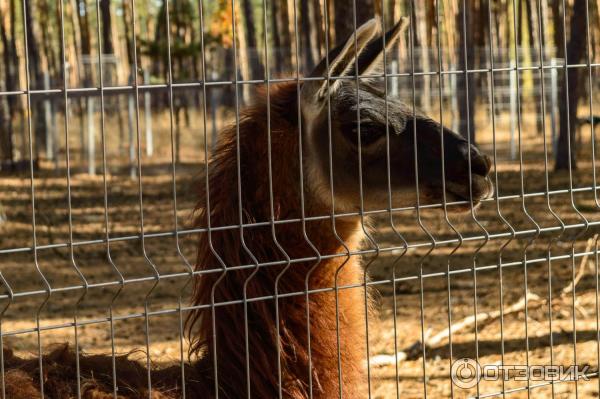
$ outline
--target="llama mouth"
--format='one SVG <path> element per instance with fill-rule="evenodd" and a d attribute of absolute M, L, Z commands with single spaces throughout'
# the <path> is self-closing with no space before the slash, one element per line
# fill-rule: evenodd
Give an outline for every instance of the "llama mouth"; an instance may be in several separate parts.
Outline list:
<path fill-rule="evenodd" d="M 482 201 L 492 197 L 494 193 L 494 188 L 490 178 L 478 175 L 472 175 L 471 186 L 463 182 L 459 182 L 447 180 L 445 184 L 445 204 L 453 203 L 449 210 L 454 210 L 459 212 L 471 209 L 471 203 L 474 208 L 479 206 Z M 440 203 L 444 201 L 442 194 L 442 185 L 440 181 L 439 183 L 428 187 L 426 196 L 431 202 Z"/>
<path fill-rule="evenodd" d="M 446 195 L 450 194 L 453 199 L 447 198 L 448 202 L 460 201 L 469 203 L 472 202 L 474 206 L 479 205 L 484 200 L 491 198 L 494 193 L 494 187 L 489 177 L 486 177 L 478 175 L 474 175 L 472 178 L 471 186 L 457 183 L 450 181 L 446 181 Z"/>

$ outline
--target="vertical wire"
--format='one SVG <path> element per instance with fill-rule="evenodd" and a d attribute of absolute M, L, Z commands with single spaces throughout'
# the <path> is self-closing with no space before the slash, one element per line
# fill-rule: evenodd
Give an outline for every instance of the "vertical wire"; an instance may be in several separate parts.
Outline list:
<path fill-rule="evenodd" d="M 448 321 L 449 370 L 451 370 L 453 361 L 452 330 L 451 284 L 451 276 L 450 272 L 451 258 L 463 244 L 463 236 L 450 220 L 448 215 L 446 187 L 445 152 L 445 145 L 443 125 L 444 121 L 443 116 L 443 81 L 442 72 L 443 68 L 442 63 L 441 38 L 441 25 L 439 17 L 440 7 L 439 0 L 435 0 L 436 13 L 435 20 L 437 28 L 436 37 L 436 41 L 438 64 L 438 98 L 439 104 L 441 159 L 442 195 L 442 203 L 445 222 L 457 236 L 457 244 L 450 252 L 447 257 L 446 266 L 447 305 Z M 450 386 L 450 394 L 453 399 L 454 396 L 454 385 L 451 381 Z"/>
<path fill-rule="evenodd" d="M 471 141 L 471 130 L 476 128 L 470 125 L 470 119 L 469 94 L 470 90 L 469 83 L 469 70 L 468 47 L 466 31 L 467 31 L 466 16 L 468 10 L 466 6 L 466 0 L 462 0 L 462 4 L 463 10 L 462 27 L 464 34 L 463 46 L 464 64 L 465 93 L 466 111 L 465 117 L 467 126 L 466 136 L 468 149 L 467 156 L 470 217 L 481 230 L 485 237 L 479 246 L 474 251 L 472 255 L 472 270 L 473 292 L 473 307 L 474 325 L 475 347 L 475 359 L 479 364 L 479 354 L 478 323 L 477 318 L 478 312 L 477 287 L 477 263 L 478 255 L 481 250 L 489 241 L 489 233 L 475 215 L 475 208 L 473 202 L 472 166 Z M 477 396 L 480 393 L 479 379 L 476 385 Z"/>
<path fill-rule="evenodd" d="M 593 121 L 593 91 L 592 68 L 592 57 L 590 49 L 592 44 L 591 41 L 589 12 L 589 1 L 586 0 L 586 50 L 588 74 L 589 98 L 590 130 L 591 151 L 592 163 L 593 190 L 595 203 L 597 208 L 600 208 L 596 187 L 595 143 L 595 129 Z M 595 244 L 595 276 L 596 283 L 595 292 L 596 328 L 597 334 L 596 338 L 597 360 L 597 366 L 600 366 L 600 308 L 598 269 L 598 243 L 599 237 L 596 235 Z M 600 378 L 599 380 L 599 393 L 600 391 Z"/>
<path fill-rule="evenodd" d="M 391 177 L 391 158 L 390 149 L 389 114 L 388 88 L 387 57 L 386 29 L 385 22 L 385 2 L 382 0 L 381 5 L 382 16 L 381 17 L 382 24 L 383 66 L 384 94 L 384 101 L 385 107 L 384 111 L 385 119 L 386 147 L 386 168 L 388 196 L 388 205 L 389 223 L 392 230 L 402 243 L 403 248 L 401 253 L 397 256 L 392 265 L 392 280 L 393 320 L 394 344 L 395 370 L 395 380 L 396 398 L 400 399 L 399 374 L 398 347 L 397 309 L 396 284 L 396 267 L 400 259 L 408 252 L 408 242 L 398 230 L 394 222 Z"/>
<path fill-rule="evenodd" d="M 248 307 L 247 288 L 250 281 L 256 274 L 259 269 L 259 262 L 246 245 L 244 237 L 244 226 L 243 213 L 241 171 L 240 130 L 239 90 L 237 47 L 236 24 L 236 11 L 235 0 L 231 0 L 232 8 L 233 41 L 234 55 L 234 66 L 235 76 L 234 80 L 235 88 L 235 115 L 236 137 L 236 153 L 237 175 L 238 212 L 240 241 L 243 249 L 250 258 L 252 262 L 255 266 L 250 273 L 244 282 L 243 287 L 244 325 L 246 367 L 246 376 L 247 396 L 250 399 L 251 395 L 250 364 L 249 336 L 248 315 Z"/>
<path fill-rule="evenodd" d="M 8 282 L 3 275 L 3 274 L 0 270 L 0 284 L 6 288 L 8 299 L 5 304 L 0 311 L 0 391 L 2 399 L 6 399 L 6 392 L 5 369 L 4 346 L 3 324 L 5 313 L 12 304 L 14 299 L 14 292 L 12 288 Z"/>
<path fill-rule="evenodd" d="M 270 223 L 272 239 L 276 247 L 282 254 L 287 262 L 275 279 L 274 282 L 274 293 L 276 332 L 276 345 L 277 367 L 278 389 L 279 397 L 283 398 L 282 372 L 281 365 L 281 348 L 280 325 L 279 302 L 279 281 L 291 265 L 289 256 L 278 241 L 276 236 L 274 202 L 272 160 L 271 114 L 270 69 L 268 47 L 268 32 L 267 5 L 267 0 L 263 0 L 264 47 L 265 55 L 265 73 L 267 105 L 267 144 L 268 166 L 269 199 L 270 213 Z M 287 0 L 285 5 L 287 8 Z"/>
<path fill-rule="evenodd" d="M 568 52 L 566 30 L 566 9 L 565 0 L 562 0 L 563 16 L 563 38 L 564 58 L 565 99 L 567 131 L 568 168 L 569 182 L 570 206 L 584 224 L 584 229 L 577 233 L 571 242 L 571 276 L 573 284 L 572 295 L 572 310 L 573 346 L 573 364 L 577 366 L 577 344 L 576 315 L 576 298 L 575 273 L 575 244 L 578 238 L 584 234 L 588 229 L 589 223 L 585 216 L 580 212 L 575 204 L 573 188 L 573 175 L 572 154 L 570 117 L 569 90 Z M 575 396 L 578 397 L 578 377 L 575 380 Z M 586 7 L 586 13 L 588 12 Z"/>
<path fill-rule="evenodd" d="M 379 246 L 365 227 L 364 218 L 364 198 L 363 187 L 362 164 L 362 150 L 360 130 L 360 75 L 358 60 L 359 56 L 358 49 L 358 38 L 356 33 L 354 35 L 354 45 L 355 55 L 354 59 L 355 69 L 356 98 L 357 136 L 357 143 L 359 196 L 360 200 L 359 207 L 359 213 L 361 228 L 366 238 L 375 248 L 375 254 L 367 263 L 364 267 L 364 297 L 365 331 L 366 355 L 368 396 L 371 397 L 371 378 L 369 338 L 368 318 L 369 306 L 369 302 L 367 280 L 368 269 L 379 256 L 380 250 Z M 354 33 L 358 30 L 357 21 L 357 17 L 356 0 L 353 0 L 353 21 Z M 384 31 L 383 36 L 386 36 Z"/>
<path fill-rule="evenodd" d="M 212 335 L 211 339 L 212 347 L 213 373 L 215 394 L 215 399 L 219 399 L 219 386 L 218 363 L 216 318 L 215 297 L 216 288 L 225 276 L 227 272 L 227 267 L 219 254 L 214 247 L 212 240 L 211 208 L 210 199 L 210 169 L 207 127 L 207 117 L 206 68 L 206 52 L 204 36 L 204 15 L 203 0 L 198 0 L 198 8 L 200 24 L 200 29 L 202 73 L 202 92 L 203 114 L 204 147 L 205 165 L 205 210 L 207 227 L 206 232 L 210 251 L 221 267 L 222 271 L 211 287 L 210 303 Z M 233 31 L 233 42 L 235 47 L 235 28 Z"/>
<path fill-rule="evenodd" d="M 419 287 L 420 317 L 422 357 L 423 393 L 425 399 L 427 398 L 427 384 L 425 328 L 423 272 L 424 262 L 437 247 L 437 242 L 429 230 L 425 227 L 421 217 L 419 185 L 418 150 L 416 122 L 417 120 L 416 105 L 416 86 L 415 71 L 414 48 L 415 22 L 413 17 L 414 13 L 414 0 L 410 0 L 409 48 L 411 69 L 412 97 L 413 139 L 413 148 L 415 175 L 415 186 L 416 208 L 417 219 L 419 227 L 426 235 L 430 243 L 428 250 L 419 260 Z"/>
<path fill-rule="evenodd" d="M 308 365 L 308 393 L 309 399 L 313 398 L 312 354 L 311 341 L 310 314 L 309 284 L 312 273 L 321 263 L 321 255 L 307 235 L 306 224 L 304 189 L 303 150 L 302 114 L 301 101 L 300 55 L 300 45 L 297 9 L 297 0 L 293 0 L 294 12 L 294 22 L 296 62 L 297 108 L 298 132 L 299 181 L 301 222 L 303 238 L 315 254 L 316 260 L 306 274 L 304 283 L 305 289 L 305 301 L 306 305 L 305 312 L 306 317 Z"/>
<path fill-rule="evenodd" d="M 540 65 L 539 65 L 541 88 L 541 108 L 543 113 L 542 122 L 543 143 L 544 153 L 544 164 L 546 203 L 547 209 L 555 220 L 559 223 L 560 229 L 559 234 L 554 236 L 550 239 L 546 250 L 546 254 L 548 267 L 548 295 L 547 299 L 548 305 L 548 320 L 550 353 L 550 364 L 554 364 L 552 321 L 552 257 L 551 252 L 552 248 L 562 237 L 565 231 L 565 224 L 554 210 L 550 202 L 550 196 L 548 150 L 547 145 L 545 112 L 546 114 L 546 94 L 545 85 L 544 62 L 545 51 L 544 50 L 545 40 L 542 28 L 542 0 L 538 0 L 538 35 L 540 44 L 539 51 Z M 555 380 L 550 380 L 552 397 L 555 397 Z"/>
<path fill-rule="evenodd" d="M 181 250 L 179 238 L 179 228 L 177 212 L 178 208 L 177 203 L 176 164 L 176 151 L 174 125 L 173 116 L 174 112 L 172 55 L 171 50 L 171 36 L 169 0 L 165 0 L 166 26 L 167 54 L 167 78 L 169 110 L 169 119 L 171 152 L 172 190 L 173 217 L 175 232 L 175 245 L 177 253 L 188 273 L 188 277 L 180 291 L 178 298 L 179 345 L 180 352 L 181 392 L 182 398 L 186 399 L 186 390 L 184 352 L 184 335 L 182 302 L 185 290 L 192 280 L 193 274 L 193 269 L 189 262 Z"/>
<path fill-rule="evenodd" d="M 593 189 L 596 207 L 600 209 L 600 203 L 596 200 L 598 199 L 595 185 L 596 181 L 595 170 L 595 129 L 593 121 L 593 82 L 592 77 L 591 54 L 590 48 L 591 46 L 590 25 L 589 8 L 589 0 L 585 0 L 586 14 L 586 57 L 588 73 L 589 101 L 590 129 L 590 137 L 591 147 L 592 163 Z M 595 243 L 596 266 L 597 268 L 598 246 L 598 237 L 596 234 Z M 597 360 L 600 365 L 600 340 L 597 339 Z M 596 305 L 596 326 L 598 327 L 599 316 L 598 308 Z M 595 291 L 596 297 L 596 303 L 598 303 L 598 290 Z M 596 280 L 598 277 L 597 270 L 596 272 Z"/>
<path fill-rule="evenodd" d="M 77 265 L 74 254 L 73 239 L 72 201 L 71 188 L 71 168 L 70 155 L 69 132 L 69 115 L 68 111 L 69 107 L 67 88 L 66 45 L 65 40 L 63 0 L 59 0 L 60 21 L 60 36 L 62 51 L 63 80 L 64 118 L 65 146 L 66 169 L 67 189 L 68 223 L 68 240 L 70 261 L 82 283 L 84 287 L 83 293 L 79 297 L 76 303 L 74 315 L 75 360 L 76 366 L 76 376 L 77 382 L 76 387 L 77 397 L 81 398 L 81 385 L 80 354 L 78 327 L 77 318 L 80 304 L 87 294 L 89 286 L 87 280 Z"/>
<path fill-rule="evenodd" d="M 100 94 L 101 110 L 100 119 L 102 155 L 103 179 L 103 194 L 104 220 L 106 251 L 106 256 L 109 263 L 119 279 L 119 287 L 111 299 L 109 306 L 110 339 L 111 345 L 111 366 L 113 387 L 113 397 L 117 398 L 118 392 L 115 343 L 113 306 L 124 287 L 125 280 L 121 272 L 112 259 L 110 247 L 110 228 L 108 210 L 108 190 L 107 171 L 108 167 L 107 158 L 105 127 L 105 108 L 104 85 L 104 80 L 102 58 L 102 36 L 100 30 L 100 15 L 99 0 L 96 0 L 97 34 Z"/>
<path fill-rule="evenodd" d="M 5 369 L 4 346 L 3 327 L 3 322 L 4 316 L 6 312 L 12 303 L 14 298 L 14 292 L 12 288 L 1 272 L 0 273 L 0 283 L 7 289 L 8 299 L 5 306 L 0 311 L 0 390 L 2 397 L 2 399 L 6 399 L 6 392 Z"/>
<path fill-rule="evenodd" d="M 595 154 L 595 129 L 593 121 L 593 90 L 592 67 L 592 57 L 590 49 L 592 45 L 591 40 L 589 6 L 589 0 L 585 0 L 586 10 L 586 59 L 588 74 L 589 98 L 590 126 L 591 154 L 592 160 L 593 191 L 597 209 L 600 208 L 600 204 L 598 201 L 596 186 Z"/>
<path fill-rule="evenodd" d="M 341 265 L 336 270 L 334 277 L 335 309 L 336 329 L 336 343 L 337 357 L 338 379 L 338 394 L 339 398 L 343 397 L 341 350 L 340 331 L 339 291 L 338 280 L 338 275 L 351 258 L 349 249 L 345 242 L 341 239 L 336 229 L 335 212 L 335 192 L 333 178 L 333 153 L 332 130 L 331 99 L 331 77 L 329 54 L 330 49 L 329 40 L 330 25 L 328 12 L 330 0 L 324 0 L 324 7 L 325 37 L 325 62 L 327 94 L 327 116 L 329 179 L 330 191 L 331 211 L 330 215 L 332 231 L 335 238 L 344 249 L 346 256 Z"/>
<path fill-rule="evenodd" d="M 535 231 L 534 235 L 529 238 L 522 250 L 522 258 L 524 278 L 524 282 L 523 286 L 524 292 L 524 317 L 525 339 L 525 354 L 526 366 L 529 367 L 529 353 L 530 349 L 529 345 L 528 310 L 528 271 L 527 252 L 530 246 L 536 241 L 540 234 L 540 226 L 535 220 L 529 212 L 525 203 L 525 191 L 524 176 L 523 155 L 522 132 L 521 101 L 521 89 L 519 79 L 519 57 L 517 40 L 519 36 L 518 32 L 517 11 L 517 5 L 516 0 L 513 0 L 512 6 L 513 10 L 513 33 L 515 40 L 515 65 L 514 69 L 516 76 L 516 93 L 517 123 L 518 137 L 519 159 L 520 191 L 521 208 L 527 219 L 534 225 Z M 531 395 L 531 381 L 529 376 L 526 381 L 527 385 L 527 393 L 528 399 Z"/>
<path fill-rule="evenodd" d="M 154 279 L 154 283 L 146 293 L 144 301 L 145 337 L 148 394 L 150 398 L 152 394 L 151 369 L 150 348 L 149 317 L 149 300 L 152 293 L 160 281 L 160 274 L 157 268 L 149 257 L 146 250 L 145 237 L 143 203 L 142 147 L 141 142 L 140 124 L 139 119 L 140 119 L 138 70 L 136 23 L 135 0 L 130 0 L 132 11 L 133 58 L 134 64 L 132 70 L 132 83 L 135 95 L 135 115 L 136 127 L 137 149 L 138 196 L 140 224 L 140 231 L 141 249 L 146 263 L 150 266 Z M 167 11 L 167 19 L 169 17 Z"/>
<path fill-rule="evenodd" d="M 30 177 L 30 188 L 32 215 L 31 219 L 32 231 L 32 245 L 34 260 L 34 265 L 37 273 L 41 278 L 46 294 L 43 300 L 39 306 L 36 313 L 36 324 L 37 340 L 40 393 L 41 399 L 44 399 L 44 384 L 43 361 L 42 345 L 40 323 L 40 318 L 41 312 L 49 300 L 52 293 L 52 289 L 48 281 L 42 271 L 39 264 L 38 258 L 37 237 L 35 197 L 35 185 L 34 164 L 33 160 L 34 156 L 31 108 L 30 72 L 29 67 L 29 47 L 27 35 L 28 30 L 27 17 L 27 2 L 31 0 L 23 0 L 22 4 L 23 20 L 23 30 L 25 54 L 25 73 L 27 116 L 27 125 Z"/>
<path fill-rule="evenodd" d="M 596 322 L 596 351 L 597 361 L 596 363 L 597 367 L 600 366 L 600 285 L 599 254 L 598 241 L 599 239 L 597 235 L 595 242 L 595 247 L 594 251 L 595 255 L 595 300 Z M 598 384 L 599 384 L 598 389 L 600 393 L 600 378 Z"/>

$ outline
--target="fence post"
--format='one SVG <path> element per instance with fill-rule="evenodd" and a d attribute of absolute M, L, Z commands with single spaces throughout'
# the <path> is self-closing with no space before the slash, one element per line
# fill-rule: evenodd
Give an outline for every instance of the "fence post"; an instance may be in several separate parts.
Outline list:
<path fill-rule="evenodd" d="M 398 93 L 399 89 L 398 86 L 399 80 L 398 76 L 396 76 L 398 73 L 398 61 L 394 59 L 391 63 L 391 72 L 393 76 L 390 80 L 391 84 L 391 93 L 393 97 L 398 97 Z"/>
<path fill-rule="evenodd" d="M 452 101 L 451 102 L 453 119 L 452 122 L 452 129 L 456 132 L 458 132 L 460 125 L 460 117 L 458 109 L 457 90 L 457 84 L 456 73 L 450 73 L 450 83 L 452 96 L 451 97 Z M 456 66 L 452 65 L 450 70 L 455 71 L 456 70 Z"/>
<path fill-rule="evenodd" d="M 95 175 L 96 168 L 95 167 L 95 134 L 94 111 L 94 100 L 93 96 L 87 96 L 87 122 L 88 144 L 87 148 L 88 158 L 88 175 Z"/>
<path fill-rule="evenodd" d="M 134 120 L 135 108 L 133 94 L 130 93 L 128 96 L 128 127 L 129 149 L 130 177 L 134 180 L 136 176 L 135 163 L 135 143 L 133 129 L 134 131 Z M 130 84 L 133 84 L 133 76 L 130 76 Z"/>
<path fill-rule="evenodd" d="M 517 81 L 517 73 L 516 69 L 514 70 L 512 69 L 516 67 L 511 63 L 511 69 L 509 73 L 510 97 L 510 159 L 515 161 L 516 157 L 516 145 L 515 141 L 516 119 L 518 118 L 517 107 L 517 87 L 516 89 Z"/>
<path fill-rule="evenodd" d="M 152 126 L 151 103 L 151 95 L 148 89 L 144 94 L 145 121 L 146 148 L 146 153 L 148 157 L 153 157 L 153 135 Z M 147 68 L 144 72 L 144 82 L 146 85 L 150 84 L 150 74 Z"/>
<path fill-rule="evenodd" d="M 557 59 L 552 57 L 551 62 L 551 99 L 550 103 L 551 113 L 551 123 L 552 145 L 553 153 L 556 154 L 557 150 L 557 118 L 556 111 L 558 94 L 557 91 L 558 77 L 558 73 L 556 69 L 557 63 Z"/>
<path fill-rule="evenodd" d="M 57 134 L 56 113 L 56 105 L 54 101 L 51 101 L 50 104 L 51 113 L 50 114 L 51 120 L 50 124 L 52 129 L 52 133 L 51 133 L 53 140 L 52 152 L 53 156 L 54 168 L 58 169 L 59 165 L 58 154 L 58 141 L 56 138 Z M 65 116 L 68 117 L 67 112 L 65 112 Z M 69 102 L 68 101 L 66 107 L 68 107 Z"/>
<path fill-rule="evenodd" d="M 217 88 L 213 86 L 210 90 L 210 105 L 209 103 L 210 108 L 211 120 L 212 121 L 211 126 L 212 130 L 211 135 L 212 133 L 211 152 L 215 148 L 217 141 L 218 134 L 217 117 L 217 106 L 218 100 L 215 91 Z M 214 82 L 218 79 L 218 75 L 216 71 L 212 71 L 211 77 Z M 205 140 L 208 138 L 205 136 Z M 206 131 L 204 135 L 206 136 Z M 206 82 L 203 83 L 206 85 Z"/>
<path fill-rule="evenodd" d="M 44 98 L 45 124 L 46 146 L 46 160 L 54 160 L 54 133 L 52 127 L 52 116 L 50 99 L 48 94 L 46 93 Z M 46 70 L 44 73 L 44 89 L 48 91 L 50 87 L 49 78 L 49 74 Z"/>

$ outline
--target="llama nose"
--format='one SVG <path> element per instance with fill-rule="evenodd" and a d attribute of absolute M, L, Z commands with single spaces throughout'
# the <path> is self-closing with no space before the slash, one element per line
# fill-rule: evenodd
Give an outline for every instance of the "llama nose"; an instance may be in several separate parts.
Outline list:
<path fill-rule="evenodd" d="M 470 151 L 471 163 L 471 172 L 478 175 L 482 176 L 486 176 L 489 174 L 491 167 L 491 159 L 486 155 L 481 152 L 477 147 L 473 145 L 469 145 L 465 142 L 461 147 L 461 153 L 467 161 Z"/>

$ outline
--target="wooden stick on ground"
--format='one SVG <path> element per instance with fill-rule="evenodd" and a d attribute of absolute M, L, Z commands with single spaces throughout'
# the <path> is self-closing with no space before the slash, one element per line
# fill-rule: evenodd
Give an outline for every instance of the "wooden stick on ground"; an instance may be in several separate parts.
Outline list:
<path fill-rule="evenodd" d="M 527 291 L 527 295 L 522 297 L 512 305 L 505 307 L 503 313 L 498 310 L 487 312 L 481 312 L 475 315 L 468 316 L 454 323 L 448 328 L 446 328 L 434 335 L 426 334 L 425 343 L 425 347 L 435 347 L 447 339 L 450 335 L 475 326 L 475 321 L 478 324 L 488 323 L 497 319 L 502 315 L 504 316 L 522 311 L 527 307 L 528 309 L 537 308 L 548 303 L 547 299 L 541 297 L 532 292 Z M 422 349 L 420 341 L 394 354 L 381 354 L 373 356 L 369 359 L 370 365 L 374 367 L 380 367 L 394 364 L 412 357 L 419 354 Z M 553 302 L 562 299 L 571 292 L 585 274 L 589 258 L 588 254 L 598 236 L 597 234 L 587 240 L 585 254 L 582 258 L 579 265 L 578 271 L 573 281 L 563 288 L 559 296 L 553 300 Z"/>

